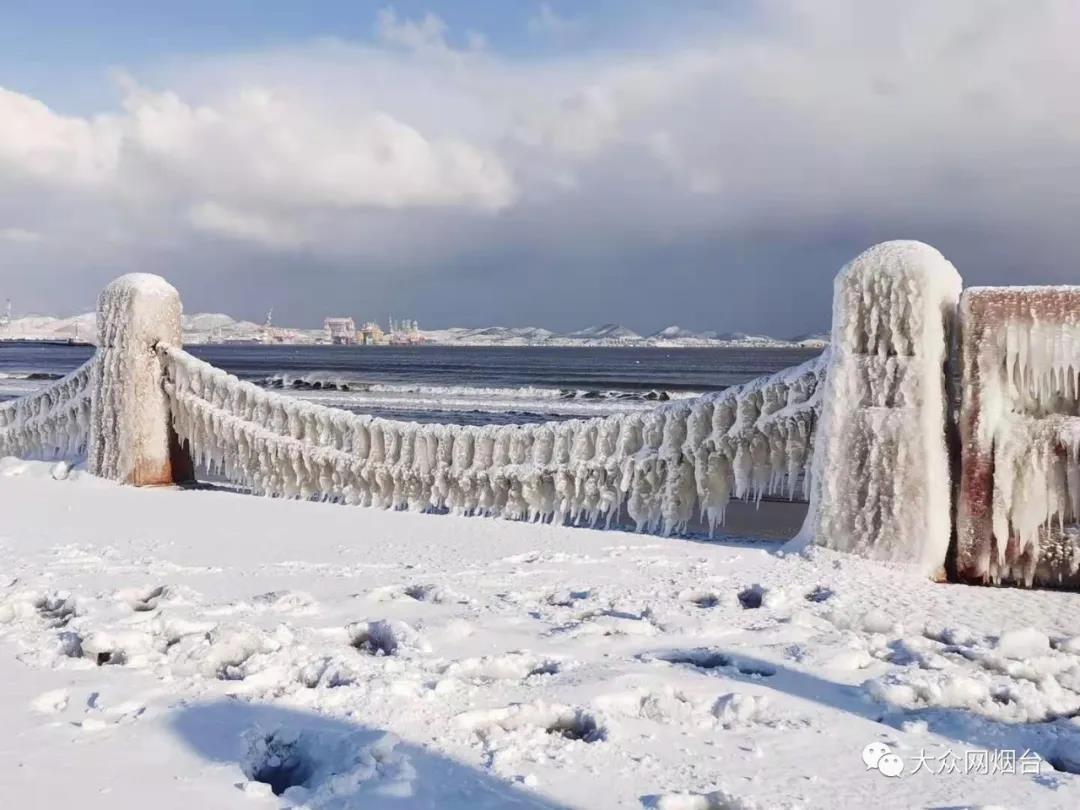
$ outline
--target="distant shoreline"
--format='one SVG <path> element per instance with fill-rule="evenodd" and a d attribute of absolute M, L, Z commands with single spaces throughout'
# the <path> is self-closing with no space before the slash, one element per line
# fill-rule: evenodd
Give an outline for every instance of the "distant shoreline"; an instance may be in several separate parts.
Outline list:
<path fill-rule="evenodd" d="M 375 340 L 360 339 L 360 329 L 349 344 L 384 345 L 416 345 L 525 348 L 533 347 L 692 348 L 787 349 L 822 349 L 829 343 L 826 332 L 809 333 L 787 338 L 739 332 L 695 331 L 672 325 L 651 334 L 640 334 L 619 324 L 609 323 L 561 333 L 538 327 L 454 327 L 442 329 L 419 329 L 414 320 L 407 332 L 381 332 L 372 324 L 365 324 L 379 333 Z M 325 329 L 302 329 L 238 320 L 221 313 L 199 313 L 182 317 L 184 345 L 267 345 L 290 346 L 331 345 L 331 334 Z M 86 313 L 68 318 L 31 315 L 0 322 L 0 342 L 92 345 L 87 338 L 96 335 L 95 313 Z"/>
<path fill-rule="evenodd" d="M 196 339 L 190 340 L 184 339 L 184 346 L 244 347 L 249 348 L 310 347 L 317 346 L 345 350 L 408 348 L 422 349 L 435 348 L 518 349 L 734 349 L 761 350 L 819 350 L 827 347 L 828 342 L 783 342 L 769 343 L 710 341 L 703 340 L 680 342 L 642 340 L 617 342 L 559 340 L 546 342 L 521 343 L 515 342 L 431 341 L 420 344 L 359 344 L 341 345 L 322 342 L 268 342 L 257 340 L 230 340 L 219 342 Z M 0 337 L 0 345 L 24 345 L 95 347 L 95 343 L 65 339 Z"/>
<path fill-rule="evenodd" d="M 0 337 L 0 344 L 38 345 L 61 346 L 71 346 L 88 347 L 93 348 L 95 344 L 88 342 L 79 340 L 58 338 L 8 337 Z"/>

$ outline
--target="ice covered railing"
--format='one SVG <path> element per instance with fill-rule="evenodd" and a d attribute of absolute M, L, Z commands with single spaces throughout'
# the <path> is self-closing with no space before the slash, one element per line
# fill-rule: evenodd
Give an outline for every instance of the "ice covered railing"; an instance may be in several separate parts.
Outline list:
<path fill-rule="evenodd" d="M 528 425 L 464 426 L 402 422 L 349 413 L 269 392 L 215 368 L 174 346 L 160 345 L 174 430 L 198 464 L 257 493 L 293 498 L 315 498 L 393 509 L 430 510 L 607 525 L 625 513 L 640 530 L 667 533 L 682 531 L 698 515 L 714 529 L 731 498 L 758 498 L 764 493 L 806 491 L 825 358 L 702 397 L 665 405 L 650 411 Z"/>
<path fill-rule="evenodd" d="M 965 290 L 961 300 L 963 399 L 961 412 L 962 472 L 958 506 L 958 567 L 960 576 L 967 581 L 1057 585 L 1078 583 L 1080 568 L 1080 287 L 978 287 Z"/>
<path fill-rule="evenodd" d="M 85 452 L 89 434 L 91 415 L 91 383 L 97 360 L 96 356 L 65 377 L 32 394 L 0 404 L 0 456 L 8 456 L 51 458 L 78 456 Z"/>
<path fill-rule="evenodd" d="M 507 426 L 422 425 L 356 415 L 266 391 L 197 360 L 181 349 L 179 295 L 163 278 L 139 274 L 121 277 L 105 288 L 98 305 L 98 356 L 82 371 L 32 398 L 0 406 L 0 449 L 10 453 L 51 452 L 78 442 L 86 430 L 85 391 L 89 390 L 88 467 L 95 475 L 138 486 L 185 482 L 193 477 L 192 458 L 252 491 L 283 497 L 322 499 L 373 506 L 609 525 L 625 516 L 644 531 L 678 533 L 700 518 L 711 528 L 723 520 L 729 499 L 809 492 L 810 507 L 801 539 L 866 557 L 914 564 L 930 577 L 954 576 L 965 581 L 1080 585 L 1080 287 L 971 289 L 960 305 L 963 400 L 958 442 L 951 410 L 951 348 L 962 281 L 952 264 L 928 244 L 903 241 L 875 245 L 844 267 L 835 280 L 830 353 L 800 366 L 707 396 L 602 418 Z M 955 469 L 962 470 L 955 522 L 951 513 Z"/>

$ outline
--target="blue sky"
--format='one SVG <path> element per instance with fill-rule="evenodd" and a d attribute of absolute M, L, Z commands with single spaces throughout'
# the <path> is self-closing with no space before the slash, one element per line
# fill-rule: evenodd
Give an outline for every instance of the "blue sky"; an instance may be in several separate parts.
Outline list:
<path fill-rule="evenodd" d="M 136 269 L 162 273 L 179 286 L 190 311 L 221 310 L 256 319 L 272 306 L 281 322 L 314 325 L 331 309 L 368 319 L 390 310 L 433 327 L 501 323 L 566 329 L 613 320 L 646 332 L 674 323 L 692 328 L 798 334 L 827 325 L 831 279 L 841 264 L 877 240 L 915 237 L 939 246 L 970 283 L 1076 281 L 1080 249 L 1072 235 L 1080 208 L 1080 116 L 1073 97 L 1080 64 L 1070 33 L 1080 29 L 1080 4 L 1067 0 L 1014 3 L 980 0 L 770 0 L 379 2 L 34 3 L 10 0 L 0 7 L 0 297 L 12 296 L 19 311 L 85 311 L 109 277 Z"/>
<path fill-rule="evenodd" d="M 667 0 L 663 2 L 610 0 L 531 2 L 527 0 L 453 0 L 434 3 L 423 0 L 315 0 L 188 0 L 182 4 L 73 0 L 48 3 L 6 0 L 0 13 L 0 73 L 10 85 L 51 98 L 54 106 L 65 111 L 86 112 L 110 97 L 110 88 L 101 81 L 111 70 L 152 71 L 164 63 L 234 52 L 270 49 L 327 37 L 351 41 L 374 41 L 377 12 L 389 8 L 407 19 L 436 13 L 463 45 L 468 31 L 480 33 L 497 51 L 523 58 L 547 58 L 564 51 L 627 49 L 661 37 L 677 38 L 683 26 L 702 19 L 738 26 L 753 10 L 744 0 Z"/>

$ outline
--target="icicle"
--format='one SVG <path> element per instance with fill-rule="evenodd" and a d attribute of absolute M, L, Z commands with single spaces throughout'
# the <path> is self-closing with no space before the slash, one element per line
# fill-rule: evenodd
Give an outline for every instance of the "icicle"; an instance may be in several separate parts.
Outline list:
<path fill-rule="evenodd" d="M 650 412 L 531 425 L 466 427 L 405 423 L 354 415 L 270 393 L 221 373 L 178 349 L 166 351 L 174 410 L 174 427 L 199 461 L 267 495 L 325 499 L 391 508 L 445 508 L 451 512 L 492 514 L 506 517 L 609 524 L 624 509 L 641 531 L 683 531 L 697 507 L 712 528 L 721 521 L 731 493 L 760 495 L 786 484 L 790 494 L 805 468 L 818 406 L 815 394 L 824 367 L 822 359 L 692 402 L 671 403 Z"/>

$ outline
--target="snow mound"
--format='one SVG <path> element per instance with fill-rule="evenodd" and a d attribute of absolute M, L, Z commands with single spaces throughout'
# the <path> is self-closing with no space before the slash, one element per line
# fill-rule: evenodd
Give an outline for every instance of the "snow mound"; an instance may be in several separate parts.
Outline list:
<path fill-rule="evenodd" d="M 997 643 L 996 648 L 999 653 L 1007 658 L 1018 659 L 1024 659 L 1040 655 L 1047 655 L 1050 651 L 1050 644 L 1048 636 L 1040 631 L 1029 627 L 1021 629 L 1008 631 L 1002 634 Z"/>
<path fill-rule="evenodd" d="M 769 703 L 767 697 L 750 695 L 738 693 L 729 693 L 719 697 L 712 708 L 712 712 L 721 726 L 726 729 L 749 727 L 765 720 Z"/>

